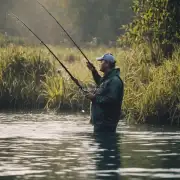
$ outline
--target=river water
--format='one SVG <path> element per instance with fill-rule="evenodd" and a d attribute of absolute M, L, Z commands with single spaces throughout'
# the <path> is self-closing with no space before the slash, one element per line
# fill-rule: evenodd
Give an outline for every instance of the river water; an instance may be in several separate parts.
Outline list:
<path fill-rule="evenodd" d="M 116 135 L 108 134 L 102 134 L 96 135 L 92 133 L 93 129 L 89 123 L 88 115 L 57 115 L 53 114 L 29 113 L 25 114 L 21 113 L 16 114 L 12 113 L 0 113 L 0 180 L 71 180 L 109 180 L 130 179 L 134 180 L 149 179 L 180 179 L 180 131 L 177 129 L 171 129 L 164 127 L 142 126 L 128 125 L 124 121 L 120 122 Z"/>

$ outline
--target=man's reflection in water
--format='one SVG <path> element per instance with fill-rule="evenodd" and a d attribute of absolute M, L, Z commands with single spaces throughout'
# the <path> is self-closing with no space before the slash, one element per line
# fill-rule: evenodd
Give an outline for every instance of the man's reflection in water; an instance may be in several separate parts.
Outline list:
<path fill-rule="evenodd" d="M 0 176 L 0 180 L 16 180 L 16 176 Z M 1 174 L 0 173 L 0 175 L 1 175 Z"/>
<path fill-rule="evenodd" d="M 120 136 L 119 134 L 111 133 L 97 133 L 99 134 L 94 134 L 94 136 L 95 140 L 99 147 L 98 150 L 96 157 L 95 156 L 97 172 L 96 179 L 101 180 L 111 179 L 112 180 L 116 180 L 120 179 L 120 175 L 118 172 L 114 172 L 119 169 L 121 165 L 120 158 Z"/>

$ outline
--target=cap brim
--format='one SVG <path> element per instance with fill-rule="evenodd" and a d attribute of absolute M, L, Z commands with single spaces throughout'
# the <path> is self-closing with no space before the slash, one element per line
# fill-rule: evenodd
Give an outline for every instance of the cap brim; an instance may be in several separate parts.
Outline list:
<path fill-rule="evenodd" d="M 103 57 L 100 57 L 95 59 L 98 61 L 102 61 L 103 59 Z"/>

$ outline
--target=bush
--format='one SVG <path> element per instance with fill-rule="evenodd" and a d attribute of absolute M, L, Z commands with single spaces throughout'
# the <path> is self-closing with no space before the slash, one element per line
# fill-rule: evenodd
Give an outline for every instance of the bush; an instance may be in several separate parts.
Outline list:
<path fill-rule="evenodd" d="M 141 62 L 139 54 L 141 54 L 142 49 L 137 51 L 131 51 L 126 60 L 125 65 L 127 67 L 127 71 L 125 75 L 125 92 L 124 109 L 128 118 L 134 121 L 139 122 L 157 123 L 159 122 L 163 124 L 166 123 L 179 123 L 180 113 L 179 105 L 180 95 L 180 80 L 179 76 L 180 70 L 179 53 L 180 52 L 176 51 L 173 56 L 173 60 L 163 60 L 162 65 L 157 67 L 152 64 L 148 63 L 138 63 L 139 60 Z"/>

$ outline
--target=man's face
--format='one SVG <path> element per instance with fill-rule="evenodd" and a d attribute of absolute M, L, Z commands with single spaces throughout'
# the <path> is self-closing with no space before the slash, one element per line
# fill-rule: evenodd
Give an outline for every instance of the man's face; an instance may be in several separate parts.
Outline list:
<path fill-rule="evenodd" d="M 107 71 L 110 67 L 109 68 L 109 63 L 106 61 L 103 60 L 99 63 L 101 63 L 100 66 L 100 71 L 103 72 L 107 72 Z"/>

